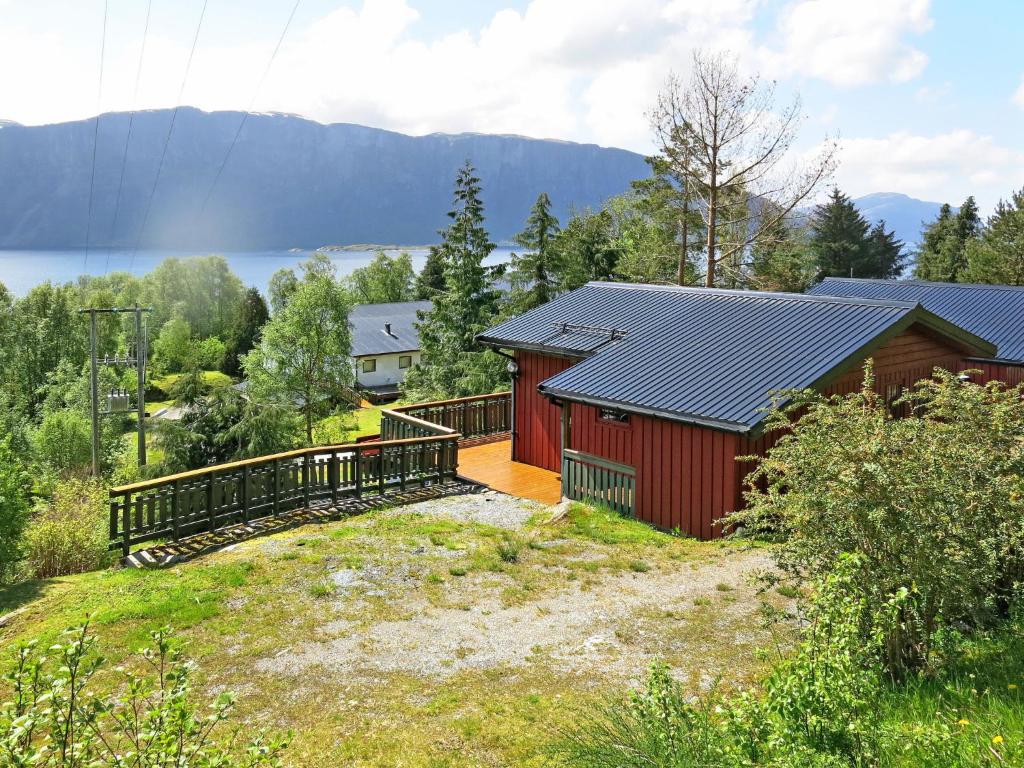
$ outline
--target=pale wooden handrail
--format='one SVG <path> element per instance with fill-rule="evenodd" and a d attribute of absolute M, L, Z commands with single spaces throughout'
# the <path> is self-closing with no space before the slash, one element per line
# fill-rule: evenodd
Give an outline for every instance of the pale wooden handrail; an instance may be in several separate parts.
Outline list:
<path fill-rule="evenodd" d="M 409 438 L 367 443 L 358 443 L 316 446 L 209 466 L 126 485 L 111 488 L 109 494 L 112 497 L 149 489 L 172 482 L 199 477 L 209 474 L 230 471 L 248 466 L 262 465 L 271 462 L 329 453 L 338 453 L 415 443 L 426 443 L 457 439 L 462 436 L 457 433 L 427 422 L 421 422 L 433 429 L 446 429 L 447 434 L 440 434 L 415 438 Z M 413 417 L 406 417 L 403 413 L 403 418 L 422 421 Z"/>
<path fill-rule="evenodd" d="M 401 413 L 410 410 L 415 409 L 437 407 L 448 405 L 456 405 L 489 399 L 499 399 L 503 397 L 511 397 L 511 391 L 504 391 L 502 392 L 492 393 L 455 399 L 434 401 L 399 406 L 389 409 L 393 412 L 397 412 Z"/>

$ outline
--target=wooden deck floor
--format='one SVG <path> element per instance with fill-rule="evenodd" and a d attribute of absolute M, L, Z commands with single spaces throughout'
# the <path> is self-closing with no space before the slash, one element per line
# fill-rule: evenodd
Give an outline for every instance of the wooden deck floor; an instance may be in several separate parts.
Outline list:
<path fill-rule="evenodd" d="M 511 461 L 511 440 L 505 440 L 459 449 L 459 475 L 501 492 L 551 505 L 561 501 L 560 474 L 526 464 Z"/>

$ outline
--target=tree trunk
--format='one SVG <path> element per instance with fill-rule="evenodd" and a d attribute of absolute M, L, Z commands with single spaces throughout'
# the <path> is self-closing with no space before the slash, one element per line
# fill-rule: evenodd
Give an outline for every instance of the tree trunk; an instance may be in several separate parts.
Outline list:
<path fill-rule="evenodd" d="M 715 254 L 717 202 L 716 170 L 713 166 L 711 173 L 711 182 L 709 188 L 708 207 L 707 252 L 706 287 L 714 287 L 716 259 Z"/>
<path fill-rule="evenodd" d="M 685 285 L 686 262 L 688 246 L 688 212 L 689 210 L 688 201 L 684 201 L 683 213 L 681 223 L 681 233 L 682 241 L 678 267 L 677 280 L 678 285 L 682 286 Z"/>
<path fill-rule="evenodd" d="M 306 432 L 307 440 L 307 444 L 312 446 L 312 430 L 313 426 L 312 419 L 312 412 L 308 407 L 305 412 Z"/>

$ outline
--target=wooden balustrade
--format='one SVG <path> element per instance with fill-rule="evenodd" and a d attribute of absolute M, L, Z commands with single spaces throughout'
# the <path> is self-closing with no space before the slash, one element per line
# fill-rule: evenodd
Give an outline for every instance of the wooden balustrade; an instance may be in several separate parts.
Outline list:
<path fill-rule="evenodd" d="M 406 438 L 370 443 L 315 447 L 208 467 L 110 489 L 109 535 L 112 549 L 120 548 L 127 557 L 133 545 L 156 540 L 177 540 L 191 535 L 281 514 L 327 500 L 335 503 L 342 498 L 354 498 L 443 482 L 455 477 L 458 463 L 458 433 L 422 421 L 418 433 Z M 395 420 L 405 424 L 416 417 Z"/>
<path fill-rule="evenodd" d="M 413 417 L 421 421 L 442 426 L 460 433 L 463 440 L 471 439 L 510 432 L 512 428 L 512 398 L 511 391 L 449 400 L 424 403 L 396 407 L 384 412 Z M 382 418 L 382 437 L 384 437 L 384 427 Z"/>
<path fill-rule="evenodd" d="M 622 514 L 635 516 L 635 485 L 636 473 L 633 467 L 574 450 L 564 449 L 562 453 L 562 463 L 561 480 L 563 497 L 595 503 L 603 504 Z"/>

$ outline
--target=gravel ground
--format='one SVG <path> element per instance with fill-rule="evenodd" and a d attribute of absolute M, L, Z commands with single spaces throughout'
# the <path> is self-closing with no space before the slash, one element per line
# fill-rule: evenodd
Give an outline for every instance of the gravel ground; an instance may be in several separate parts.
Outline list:
<path fill-rule="evenodd" d="M 416 587 L 425 572 L 422 557 L 452 556 L 441 547 L 419 547 L 390 555 L 390 560 L 332 573 L 331 578 L 337 590 L 336 617 L 319 627 L 320 639 L 291 646 L 257 662 L 259 671 L 292 676 L 309 675 L 318 669 L 367 677 L 395 671 L 442 679 L 464 670 L 503 668 L 513 670 L 538 662 L 571 674 L 599 670 L 601 674 L 636 682 L 653 659 L 669 657 L 691 661 L 691 672 L 710 682 L 703 648 L 728 638 L 723 653 L 746 653 L 763 640 L 757 633 L 757 600 L 749 576 L 771 566 L 764 551 L 725 548 L 710 562 L 664 561 L 648 572 L 597 572 L 582 580 L 556 579 L 557 588 L 523 605 L 504 605 L 500 593 L 515 582 L 508 574 L 478 573 L 444 582 L 446 608 L 431 604 Z M 543 506 L 489 492 L 431 501 L 383 513 L 394 516 L 413 512 L 518 529 Z M 383 598 L 406 619 L 367 621 L 358 609 L 365 598 Z M 610 547 L 594 543 L 570 558 L 583 562 L 607 555 Z M 553 578 L 550 566 L 537 577 Z"/>
<path fill-rule="evenodd" d="M 517 498 L 493 491 L 445 497 L 389 510 L 381 514 L 397 516 L 416 513 L 516 530 L 522 529 L 529 519 L 536 513 L 550 508 L 538 503 Z"/>

